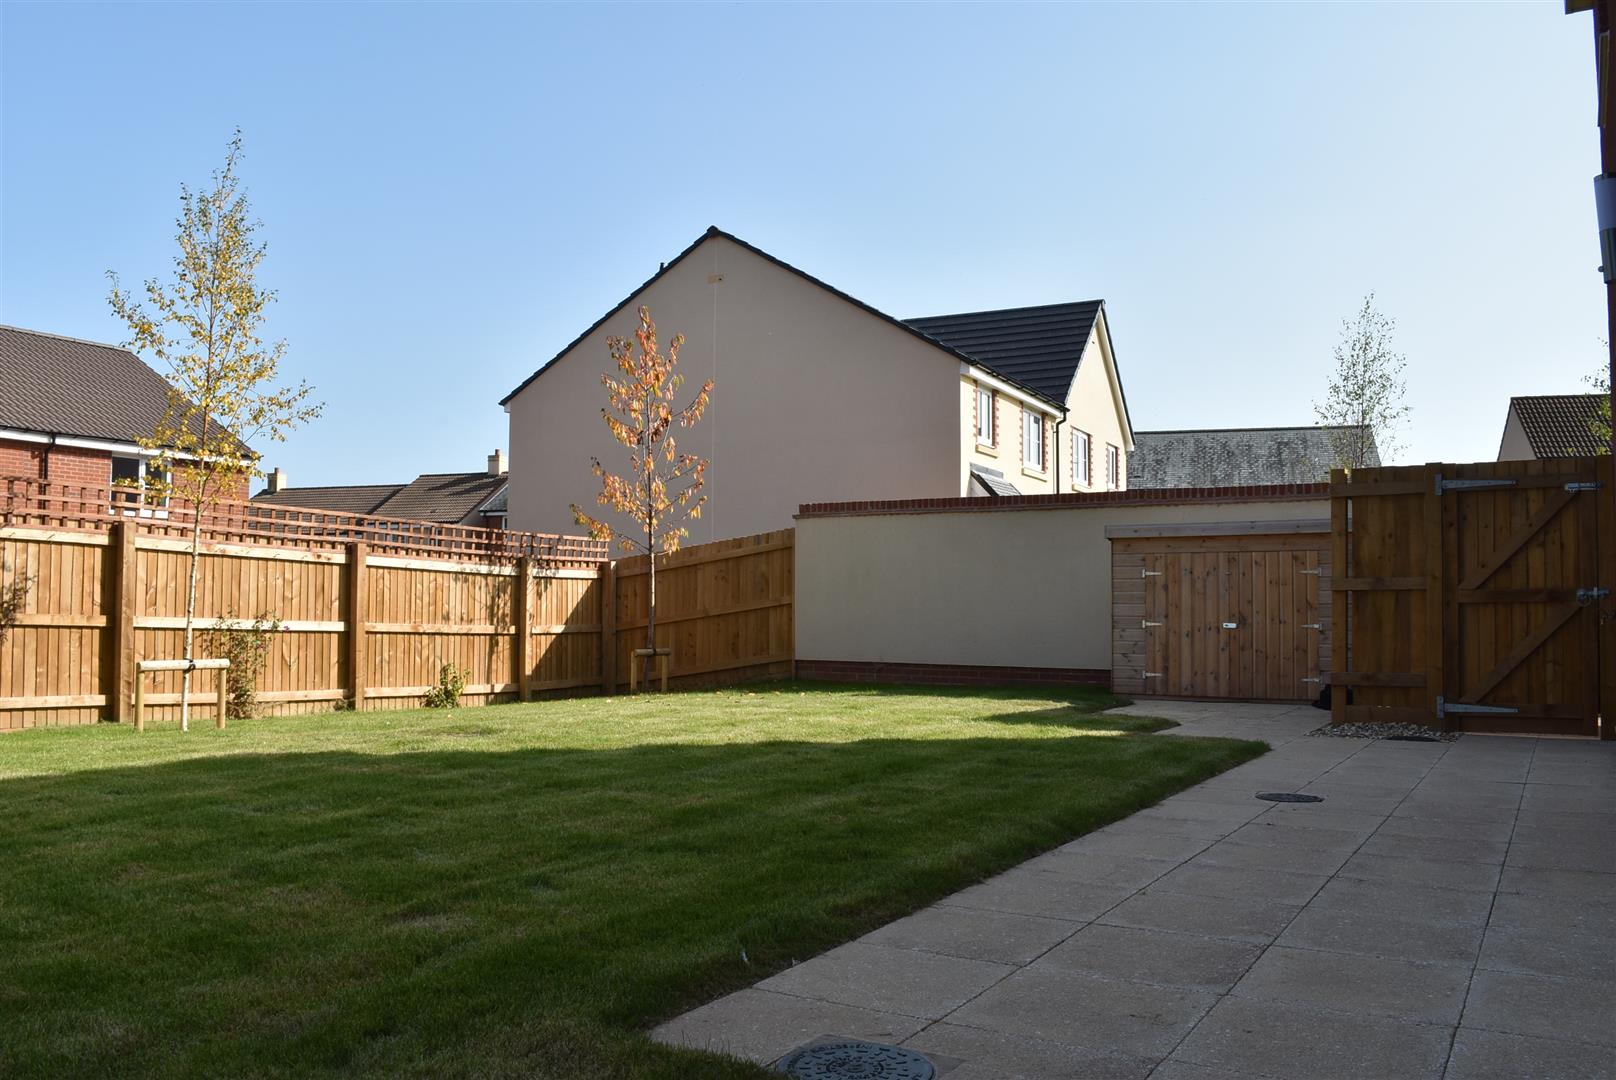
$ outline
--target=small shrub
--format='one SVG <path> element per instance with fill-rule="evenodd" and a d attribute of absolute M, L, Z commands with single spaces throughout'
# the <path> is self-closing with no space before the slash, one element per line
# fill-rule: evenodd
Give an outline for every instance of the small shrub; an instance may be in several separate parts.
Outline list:
<path fill-rule="evenodd" d="M 242 624 L 231 614 L 218 621 L 214 626 L 203 631 L 202 638 L 204 647 L 213 657 L 229 659 L 227 715 L 233 719 L 251 719 L 257 715 L 256 687 L 266 659 L 271 636 L 282 628 L 280 621 L 267 613 L 261 613 L 249 624 Z"/>
<path fill-rule="evenodd" d="M 31 575 L 20 575 L 8 584 L 0 587 L 0 643 L 4 642 L 10 630 L 14 628 L 21 613 L 33 579 Z M 0 563 L 0 578 L 10 568 Z"/>
<path fill-rule="evenodd" d="M 424 696 L 423 703 L 424 707 L 451 709 L 458 707 L 460 695 L 463 692 L 468 672 L 458 668 L 453 663 L 446 663 L 440 668 L 438 685 L 431 688 Z"/>

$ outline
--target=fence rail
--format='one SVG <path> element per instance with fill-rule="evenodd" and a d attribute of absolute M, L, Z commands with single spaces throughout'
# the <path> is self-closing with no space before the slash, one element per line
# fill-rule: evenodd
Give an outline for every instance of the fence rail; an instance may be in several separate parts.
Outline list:
<path fill-rule="evenodd" d="M 464 700 L 472 704 L 627 687 L 629 652 L 645 643 L 645 559 L 607 561 L 604 546 L 570 537 L 543 538 L 572 544 L 547 546 L 520 532 L 504 543 L 485 530 L 455 528 L 454 536 L 388 534 L 368 522 L 363 532 L 351 516 L 309 512 L 304 533 L 266 531 L 282 519 L 254 512 L 220 520 L 205 518 L 198 583 L 197 626 L 204 630 L 226 617 L 245 623 L 262 614 L 281 620 L 259 682 L 259 701 L 267 714 L 406 707 L 423 694 L 446 662 L 468 671 Z M 102 507 L 101 490 L 50 484 L 48 500 L 34 487 L 7 484 L 6 517 L 0 521 L 0 583 L 23 579 L 31 583 L 19 623 L 0 645 L 0 729 L 131 719 L 137 664 L 181 655 L 188 561 L 183 519 L 122 516 Z M 658 646 L 674 648 L 672 677 L 684 684 L 790 674 L 793 661 L 794 533 L 788 530 L 690 548 L 658 560 Z M 143 700 L 153 722 L 177 717 L 179 675 L 152 672 Z M 211 715 L 215 676 L 197 671 L 192 696 L 199 714 Z"/>

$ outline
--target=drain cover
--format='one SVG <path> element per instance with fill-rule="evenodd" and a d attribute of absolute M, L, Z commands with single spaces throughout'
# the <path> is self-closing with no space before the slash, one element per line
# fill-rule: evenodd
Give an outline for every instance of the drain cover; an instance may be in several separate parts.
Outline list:
<path fill-rule="evenodd" d="M 937 1072 L 932 1063 L 918 1053 L 899 1047 L 853 1040 L 820 1043 L 793 1051 L 778 1063 L 776 1070 L 799 1080 L 933 1080 Z"/>
<path fill-rule="evenodd" d="M 1319 796 L 1292 792 L 1270 792 L 1268 793 L 1259 793 L 1254 797 L 1258 799 L 1272 802 L 1293 803 L 1315 803 L 1322 802 L 1323 798 Z"/>

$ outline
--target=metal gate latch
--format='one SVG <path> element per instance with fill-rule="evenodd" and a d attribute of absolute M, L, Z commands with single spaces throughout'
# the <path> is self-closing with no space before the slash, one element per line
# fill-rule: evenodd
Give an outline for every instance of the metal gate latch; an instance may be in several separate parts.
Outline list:
<path fill-rule="evenodd" d="M 1601 482 L 1594 481 L 1592 482 L 1569 482 L 1564 485 L 1564 489 L 1568 492 L 1595 491 L 1600 490 L 1602 486 Z"/>
<path fill-rule="evenodd" d="M 1586 587 L 1578 589 L 1575 595 L 1575 600 L 1579 605 L 1586 606 L 1606 598 L 1611 594 L 1609 589 L 1598 587 Z"/>

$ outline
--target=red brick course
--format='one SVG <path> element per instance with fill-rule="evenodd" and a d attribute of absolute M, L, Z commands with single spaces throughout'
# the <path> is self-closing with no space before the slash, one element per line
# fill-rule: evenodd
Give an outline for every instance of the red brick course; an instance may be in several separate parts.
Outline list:
<path fill-rule="evenodd" d="M 993 512 L 1015 510 L 1192 503 L 1259 501 L 1302 501 L 1329 498 L 1329 483 L 1308 484 L 1260 485 L 1189 489 L 1139 489 L 998 497 L 967 497 L 800 504 L 797 518 L 961 512 Z"/>
<path fill-rule="evenodd" d="M 1004 685 L 1075 686 L 1109 689 L 1111 685 L 1111 671 L 1102 669 L 1091 669 L 899 663 L 856 661 L 800 660 L 796 661 L 796 675 L 801 679 L 841 682 L 893 683 L 913 685 L 976 686 Z"/>
<path fill-rule="evenodd" d="M 22 441 L 0 440 L 0 475 L 23 476 L 70 484 L 107 485 L 111 480 L 111 455 L 109 451 Z"/>

